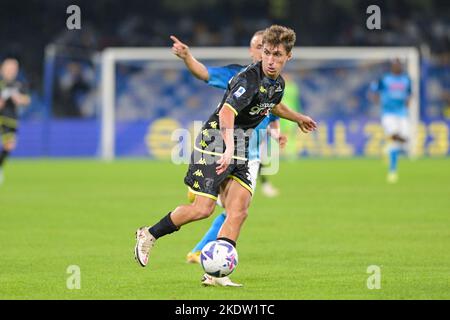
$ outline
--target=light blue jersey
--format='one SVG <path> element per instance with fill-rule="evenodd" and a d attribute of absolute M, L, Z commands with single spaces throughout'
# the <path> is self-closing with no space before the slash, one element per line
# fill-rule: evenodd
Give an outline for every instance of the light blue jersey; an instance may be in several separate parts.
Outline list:
<path fill-rule="evenodd" d="M 371 90 L 379 93 L 382 110 L 382 115 L 395 115 L 401 117 L 406 117 L 408 114 L 407 101 L 411 94 L 411 80 L 407 74 L 401 74 L 397 75 L 392 73 L 387 73 L 376 83 L 372 84 Z"/>
<path fill-rule="evenodd" d="M 261 139 L 267 139 L 269 135 L 267 128 L 269 126 L 270 122 L 276 121 L 280 118 L 279 117 L 269 114 L 254 130 L 254 132 L 251 137 L 249 143 L 249 149 L 248 158 L 249 160 L 253 160 L 260 159 L 260 148 L 259 148 L 261 141 Z M 262 130 L 263 132 L 260 131 Z"/>
<path fill-rule="evenodd" d="M 209 78 L 206 82 L 209 85 L 218 88 L 226 90 L 229 82 L 235 75 L 246 67 L 241 65 L 235 64 L 219 67 L 207 67 Z"/>
<path fill-rule="evenodd" d="M 223 89 L 227 89 L 228 83 L 231 79 L 245 67 L 237 64 L 234 64 L 221 67 L 207 67 L 209 75 L 208 81 L 206 81 L 208 85 Z M 255 160 L 260 159 L 260 152 L 259 147 L 261 135 L 258 134 L 259 130 L 267 130 L 267 128 L 270 123 L 279 119 L 279 117 L 270 114 L 255 128 L 249 142 L 248 160 Z"/>

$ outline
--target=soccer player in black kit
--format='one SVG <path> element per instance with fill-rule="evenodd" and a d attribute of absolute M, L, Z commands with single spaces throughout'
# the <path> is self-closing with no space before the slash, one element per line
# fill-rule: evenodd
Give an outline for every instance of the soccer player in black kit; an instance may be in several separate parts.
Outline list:
<path fill-rule="evenodd" d="M 15 148 L 16 146 L 16 135 L 18 128 L 18 107 L 28 105 L 30 102 L 30 98 L 27 92 L 26 86 L 21 82 L 17 78 L 19 70 L 19 62 L 14 58 L 6 58 L 2 63 L 0 71 L 0 132 L 2 148 L 0 152 L 0 184 L 2 184 L 4 179 L 3 174 L 3 166 L 6 159 Z"/>
<path fill-rule="evenodd" d="M 224 240 L 235 246 L 241 227 L 245 220 L 252 197 L 253 190 L 249 176 L 247 154 L 249 130 L 254 128 L 270 113 L 305 126 L 300 114 L 280 104 L 284 89 L 284 81 L 280 74 L 286 63 L 291 57 L 296 36 L 294 31 L 283 26 L 273 25 L 265 30 L 263 37 L 263 46 L 262 61 L 252 64 L 235 76 L 230 82 L 221 103 L 205 124 L 195 143 L 190 165 L 184 181 L 196 196 L 192 204 L 179 206 L 151 227 L 140 227 L 136 233 L 135 259 L 143 268 L 148 264 L 149 254 L 157 239 L 178 230 L 184 224 L 209 217 L 214 211 L 218 194 L 226 194 L 224 205 L 227 211 L 227 217 L 218 235 L 218 239 Z M 308 131 L 316 130 L 316 123 L 308 124 Z"/>

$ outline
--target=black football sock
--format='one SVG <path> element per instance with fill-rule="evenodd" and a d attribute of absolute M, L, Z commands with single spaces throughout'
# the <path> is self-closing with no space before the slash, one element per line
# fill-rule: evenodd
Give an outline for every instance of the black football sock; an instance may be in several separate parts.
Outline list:
<path fill-rule="evenodd" d="M 9 155 L 10 152 L 6 150 L 3 149 L 0 154 L 0 167 L 2 167 L 4 162 Z"/>
<path fill-rule="evenodd" d="M 228 238 L 224 237 L 219 237 L 221 238 L 217 238 L 217 240 L 222 240 L 227 242 L 231 244 L 231 246 L 232 244 L 235 249 L 236 247 L 236 242 Z"/>
<path fill-rule="evenodd" d="M 258 176 L 263 184 L 267 182 L 267 177 L 265 175 L 261 175 L 261 170 L 264 165 L 261 164 L 258 171 Z"/>
<path fill-rule="evenodd" d="M 262 184 L 268 183 L 266 182 L 268 181 L 266 176 L 264 175 L 260 175 L 260 177 Z"/>
<path fill-rule="evenodd" d="M 149 227 L 149 232 L 157 239 L 165 235 L 170 234 L 174 232 L 179 230 L 180 229 L 176 226 L 174 224 L 170 217 L 171 213 L 171 212 L 163 218 L 157 223 L 150 228 Z"/>

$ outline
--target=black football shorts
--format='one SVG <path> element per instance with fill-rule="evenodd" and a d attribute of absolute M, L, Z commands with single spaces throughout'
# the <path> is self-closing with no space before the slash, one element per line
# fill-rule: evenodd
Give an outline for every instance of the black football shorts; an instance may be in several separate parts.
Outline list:
<path fill-rule="evenodd" d="M 250 172 L 249 164 L 248 160 L 237 160 L 233 159 L 232 163 L 228 167 L 222 174 L 217 175 L 216 168 L 219 164 L 215 163 L 220 159 L 220 155 L 216 155 L 214 156 L 205 154 L 198 150 L 194 150 L 191 155 L 191 161 L 186 175 L 183 182 L 188 186 L 190 191 L 194 194 L 208 197 L 214 200 L 217 200 L 220 190 L 221 184 L 228 178 L 235 180 L 252 194 L 253 194 L 253 184 L 255 183 Z"/>

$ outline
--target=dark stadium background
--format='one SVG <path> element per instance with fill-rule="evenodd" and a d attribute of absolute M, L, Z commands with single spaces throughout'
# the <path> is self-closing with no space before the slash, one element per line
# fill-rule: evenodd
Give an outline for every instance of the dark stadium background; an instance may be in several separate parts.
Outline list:
<path fill-rule="evenodd" d="M 0 38 L 2 42 L 0 55 L 14 55 L 19 57 L 22 67 L 21 76 L 26 79 L 32 89 L 32 105 L 22 112 L 22 140 L 14 156 L 94 156 L 98 154 L 99 129 L 98 124 L 99 108 L 94 101 L 99 91 L 99 69 L 95 62 L 95 55 L 107 47 L 170 47 L 169 34 L 175 34 L 191 46 L 248 46 L 248 40 L 255 30 L 264 28 L 272 23 L 282 23 L 294 28 L 298 35 L 297 46 L 412 46 L 419 48 L 422 56 L 421 103 L 421 117 L 423 121 L 447 120 L 450 115 L 450 16 L 448 3 L 444 1 L 367 1 L 363 0 L 345 1 L 236 0 L 232 1 L 209 0 L 157 1 L 41 1 L 35 0 L 20 1 L 4 0 L 0 13 Z M 367 5 L 379 4 L 382 14 L 382 30 L 367 30 L 365 26 Z M 74 31 L 66 29 L 66 8 L 72 4 L 80 5 L 82 29 Z M 51 65 L 46 58 L 46 50 L 51 44 L 58 46 L 57 59 Z M 123 155 L 146 155 L 141 151 L 135 153 L 124 150 Z M 90 137 L 80 142 L 79 132 L 84 132 Z M 73 135 L 63 135 L 71 131 Z M 365 94 L 357 91 L 361 97 Z"/>

